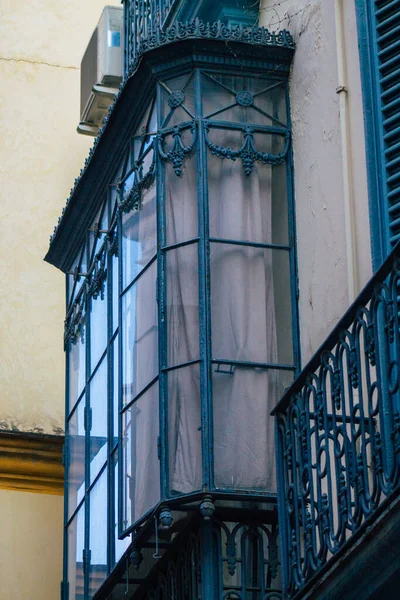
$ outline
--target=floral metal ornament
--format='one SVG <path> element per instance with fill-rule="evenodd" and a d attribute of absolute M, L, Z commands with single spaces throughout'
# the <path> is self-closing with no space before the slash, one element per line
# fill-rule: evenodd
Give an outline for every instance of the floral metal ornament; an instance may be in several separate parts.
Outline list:
<path fill-rule="evenodd" d="M 153 159 L 148 171 L 145 175 L 141 175 L 141 163 L 137 162 L 135 166 L 136 176 L 135 181 L 130 191 L 123 196 L 122 200 L 117 200 L 118 204 L 118 211 L 126 213 L 134 209 L 139 208 L 141 204 L 142 194 L 144 190 L 149 188 L 155 179 L 156 168 L 155 170 L 155 158 L 153 152 Z"/>
<path fill-rule="evenodd" d="M 192 122 L 179 125 L 173 127 L 172 130 L 164 131 L 158 135 L 158 148 L 159 154 L 162 159 L 171 163 L 177 176 L 182 175 L 182 167 L 184 159 L 191 154 L 195 146 L 197 139 L 197 131 L 196 122 L 192 120 Z M 193 136 L 192 142 L 189 146 L 185 146 L 182 141 L 182 135 L 183 131 L 189 129 Z M 167 151 L 164 150 L 164 143 L 166 135 L 172 135 L 173 141 L 172 147 Z"/>
<path fill-rule="evenodd" d="M 86 297 L 86 291 L 84 287 L 83 290 L 78 299 L 75 301 L 67 315 L 64 322 L 64 343 L 65 348 L 69 342 L 75 345 L 80 334 L 82 343 L 84 340 L 84 328 Z"/>
<path fill-rule="evenodd" d="M 104 286 L 107 274 L 106 267 L 105 268 L 106 253 L 103 248 L 103 251 L 96 256 L 96 261 L 95 266 L 91 275 L 90 280 L 88 287 L 88 296 L 97 299 L 100 294 L 101 300 L 104 300 Z"/>
<path fill-rule="evenodd" d="M 212 154 L 222 159 L 229 159 L 235 161 L 238 157 L 242 160 L 246 176 L 250 176 L 257 161 L 263 164 L 277 165 L 283 163 L 287 155 L 289 147 L 290 137 L 289 132 L 285 132 L 283 135 L 285 142 L 284 150 L 280 153 L 276 154 L 263 152 L 258 151 L 254 144 L 254 128 L 250 126 L 243 126 L 244 142 L 240 149 L 236 150 L 228 147 L 224 147 L 214 144 L 209 138 L 209 134 L 211 127 L 210 123 L 205 121 L 205 137 L 206 143 Z"/>
<path fill-rule="evenodd" d="M 168 103 L 171 108 L 176 108 L 182 104 L 184 102 L 185 98 L 184 93 L 181 91 L 177 91 L 171 93 L 168 99 Z"/>
<path fill-rule="evenodd" d="M 225 24 L 220 21 L 211 23 L 205 22 L 197 18 L 188 22 L 176 22 L 169 28 L 164 30 L 159 27 L 146 37 L 141 39 L 139 44 L 131 46 L 128 53 L 130 73 L 136 68 L 137 62 L 140 56 L 152 49 L 168 44 L 187 39 L 195 38 L 215 40 L 243 42 L 256 45 L 269 46 L 275 46 L 294 49 L 294 39 L 288 31 L 284 30 L 274 33 L 263 27 L 256 28 L 239 25 L 233 27 Z"/>
<path fill-rule="evenodd" d="M 235 98 L 237 103 L 241 106 L 245 107 L 249 107 L 253 105 L 254 103 L 254 95 L 247 91 L 243 91 L 237 93 Z"/>

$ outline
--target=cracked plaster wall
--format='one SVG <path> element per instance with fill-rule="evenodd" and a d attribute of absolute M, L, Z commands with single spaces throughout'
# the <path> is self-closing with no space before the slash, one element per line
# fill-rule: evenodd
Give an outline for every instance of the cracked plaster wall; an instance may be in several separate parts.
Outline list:
<path fill-rule="evenodd" d="M 25 2 L 2 0 L 0 6 L 0 198 L 1 206 L 0 251 L 0 429 L 62 434 L 64 423 L 64 380 L 63 323 L 65 308 L 64 275 L 43 261 L 49 239 L 74 179 L 78 174 L 93 140 L 76 134 L 79 115 L 80 61 L 105 4 L 120 5 L 120 0 L 72 0 L 62 3 L 51 0 L 32 0 Z"/>
<path fill-rule="evenodd" d="M 314 353 L 349 306 L 347 286 L 347 271 L 339 110 L 337 57 L 336 50 L 334 0 L 261 0 L 260 24 L 273 30 L 285 28 L 291 32 L 296 42 L 296 50 L 290 80 L 291 109 L 293 132 L 296 216 L 300 294 L 299 302 L 302 356 L 303 366 Z M 354 179 L 353 189 L 355 205 L 357 269 L 360 289 L 372 275 L 363 117 L 356 20 L 354 0 L 344 0 L 345 46 L 347 58 L 347 72 L 351 150 L 351 162 Z"/>

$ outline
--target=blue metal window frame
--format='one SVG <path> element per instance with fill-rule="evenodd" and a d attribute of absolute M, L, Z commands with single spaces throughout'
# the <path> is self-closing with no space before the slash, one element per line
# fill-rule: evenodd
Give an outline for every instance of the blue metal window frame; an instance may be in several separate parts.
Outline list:
<path fill-rule="evenodd" d="M 79 254 L 83 258 L 86 254 L 87 274 L 79 275 L 75 273 L 75 285 L 82 278 L 87 280 L 79 287 L 79 291 L 72 297 L 72 272 L 66 275 L 66 304 L 67 314 L 81 296 L 85 296 L 84 322 L 85 338 L 85 383 L 75 402 L 70 406 L 69 391 L 69 356 L 68 347 L 72 343 L 69 339 L 66 343 L 66 383 L 65 390 L 66 436 L 64 455 L 65 478 L 64 489 L 64 564 L 63 569 L 64 579 L 61 585 L 62 598 L 67 600 L 69 592 L 68 571 L 68 529 L 83 506 L 84 508 L 84 548 L 83 552 L 84 598 L 93 597 L 89 593 L 90 558 L 90 513 L 91 493 L 104 473 L 107 473 L 107 552 L 107 577 L 115 566 L 115 506 L 114 497 L 115 483 L 114 462 L 118 447 L 118 441 L 114 443 L 113 371 L 114 367 L 114 349 L 119 332 L 119 326 L 113 333 L 113 281 L 114 271 L 112 246 L 107 234 L 100 233 L 103 237 L 98 251 L 94 252 L 96 241 L 94 239 L 92 252 L 89 246 L 90 231 L 87 232 L 83 249 Z M 91 418 L 90 385 L 105 360 L 107 368 L 107 388 L 106 393 L 107 411 L 107 454 L 104 463 L 93 478 L 90 482 L 90 424 Z M 99 301 L 83 290 L 90 280 L 90 274 L 96 262 L 96 256 L 104 251 L 106 255 L 106 274 L 107 292 L 101 301 L 107 303 L 106 346 L 91 369 L 91 351 L 90 320 L 91 303 Z M 68 485 L 70 464 L 68 443 L 69 439 L 69 425 L 81 402 L 84 403 L 85 458 L 84 471 L 84 497 L 79 501 L 71 514 L 69 514 L 69 502 Z M 115 229 L 116 215 L 112 215 L 109 188 L 104 201 L 104 210 L 108 211 L 108 223 L 114 223 L 110 230 Z"/>

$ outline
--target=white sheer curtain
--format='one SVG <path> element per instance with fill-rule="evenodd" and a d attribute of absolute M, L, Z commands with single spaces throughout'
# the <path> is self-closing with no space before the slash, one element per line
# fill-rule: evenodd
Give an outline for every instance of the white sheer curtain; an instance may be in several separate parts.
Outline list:
<path fill-rule="evenodd" d="M 213 358 L 264 363 L 277 363 L 277 352 L 274 295 L 271 251 L 259 248 L 213 243 L 211 250 L 211 303 Z M 275 477 L 273 439 L 273 420 L 269 414 L 277 399 L 277 378 L 275 372 L 262 369 L 235 367 L 230 374 L 216 372 L 216 365 L 213 369 L 215 480 L 218 487 L 275 489 Z M 210 236 L 215 237 L 266 243 L 271 241 L 271 166 L 256 166 L 250 176 L 246 177 L 241 161 L 224 160 L 210 155 L 208 169 L 210 217 Z M 170 451 L 170 479 L 172 490 L 182 494 L 201 488 L 201 460 L 199 379 L 198 368 L 187 367 L 169 374 L 168 426 Z M 198 339 L 197 282 L 197 264 L 187 246 L 171 257 L 167 267 L 168 287 L 168 344 L 170 364 L 178 364 L 198 357 L 193 349 Z M 181 178 L 171 175 L 167 189 L 167 221 L 174 226 L 175 237 L 182 241 L 186 236 L 175 233 L 190 230 L 191 238 L 197 217 L 195 178 L 184 171 Z M 226 147 L 237 145 L 237 136 L 220 130 L 218 137 Z M 229 372 L 229 365 L 219 368 Z"/>
<path fill-rule="evenodd" d="M 215 482 L 217 487 L 240 488 L 275 489 L 274 425 L 269 413 L 277 400 L 277 377 L 275 372 L 257 368 L 219 366 L 213 368 L 213 387 Z M 211 251 L 211 304 L 212 358 L 259 363 L 277 363 L 277 344 L 272 257 L 271 250 L 236 245 L 213 243 Z M 271 242 L 271 166 L 256 166 L 250 176 L 246 176 L 241 162 L 210 157 L 208 173 L 209 179 L 211 228 L 215 237 L 266 243 Z M 230 371 L 229 375 L 218 371 Z"/>
<path fill-rule="evenodd" d="M 200 489 L 202 481 L 201 458 L 201 434 L 199 430 L 201 422 L 199 365 L 192 365 L 168 372 L 168 429 L 170 488 L 172 492 L 185 493 Z M 199 341 L 198 244 L 194 243 L 168 252 L 166 256 L 168 365 L 175 366 L 199 358 Z M 167 170 L 166 208 L 167 243 L 171 244 L 189 240 L 198 236 L 197 215 L 198 208 L 197 191 L 196 157 L 185 160 L 182 176 L 177 177 L 170 165 Z"/>

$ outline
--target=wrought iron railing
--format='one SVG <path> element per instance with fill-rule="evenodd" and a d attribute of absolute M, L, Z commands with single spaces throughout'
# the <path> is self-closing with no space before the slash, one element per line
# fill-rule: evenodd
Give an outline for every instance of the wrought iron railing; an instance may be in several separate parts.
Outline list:
<path fill-rule="evenodd" d="M 276 407 L 280 529 L 285 597 L 302 596 L 301 592 L 335 561 L 380 513 L 399 489 L 400 478 L 400 251 L 398 246 L 375 275 Z"/>
<path fill-rule="evenodd" d="M 129 67 L 133 62 L 143 42 L 153 36 L 156 32 L 164 27 L 167 22 L 170 12 L 177 3 L 177 0 L 125 0 L 125 67 L 127 71 Z"/>

